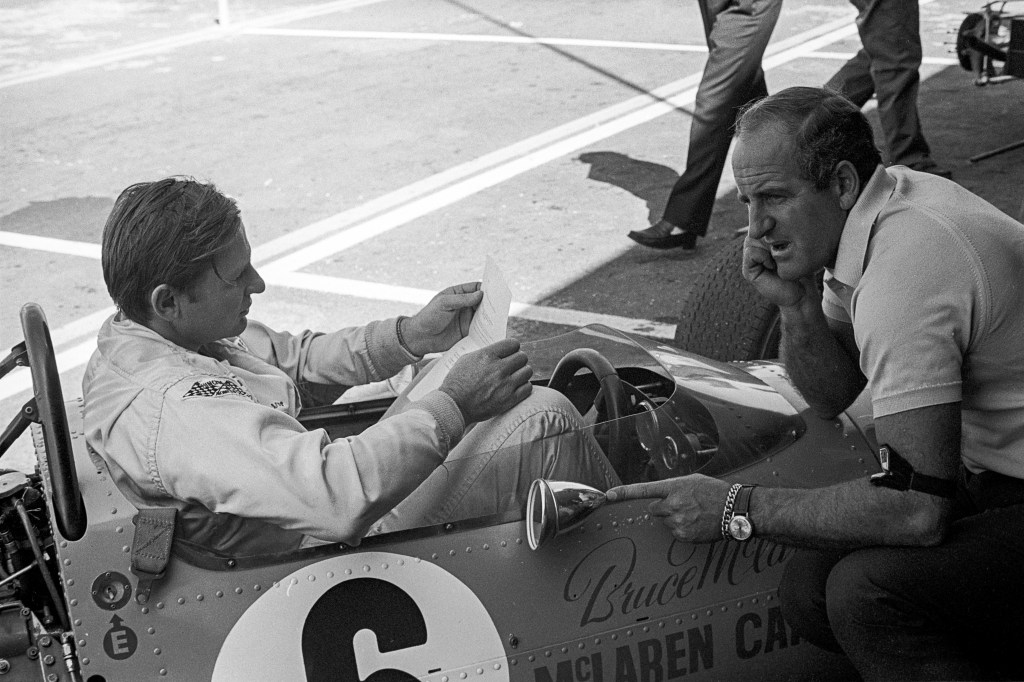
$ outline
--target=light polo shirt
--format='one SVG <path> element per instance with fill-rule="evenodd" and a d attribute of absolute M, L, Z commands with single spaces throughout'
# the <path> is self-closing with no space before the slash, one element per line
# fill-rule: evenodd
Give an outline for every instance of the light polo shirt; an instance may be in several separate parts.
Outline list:
<path fill-rule="evenodd" d="M 901 167 L 877 168 L 845 222 L 834 268 L 826 270 L 823 309 L 829 318 L 852 323 L 860 357 L 860 366 L 869 383 L 875 418 L 937 404 L 961 402 L 963 422 L 962 457 L 971 471 L 991 470 L 1024 479 L 1024 256 L 1024 226 L 954 182 Z"/>

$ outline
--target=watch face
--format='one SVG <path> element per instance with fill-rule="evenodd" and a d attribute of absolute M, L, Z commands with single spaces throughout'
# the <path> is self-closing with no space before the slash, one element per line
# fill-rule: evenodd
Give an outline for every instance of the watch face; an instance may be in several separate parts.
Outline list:
<path fill-rule="evenodd" d="M 729 532 L 732 538 L 740 541 L 744 541 L 750 538 L 753 533 L 753 526 L 746 516 L 735 515 L 729 523 Z"/>

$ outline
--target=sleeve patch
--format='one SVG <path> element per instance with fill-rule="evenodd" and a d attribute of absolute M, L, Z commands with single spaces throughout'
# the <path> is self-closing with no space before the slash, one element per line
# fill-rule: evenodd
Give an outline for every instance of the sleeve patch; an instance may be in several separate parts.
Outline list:
<path fill-rule="evenodd" d="M 182 400 L 197 397 L 215 397 L 227 395 L 239 395 L 255 402 L 255 398 L 244 388 L 231 380 L 221 379 L 214 379 L 206 381 L 196 381 L 186 393 L 182 396 Z"/>

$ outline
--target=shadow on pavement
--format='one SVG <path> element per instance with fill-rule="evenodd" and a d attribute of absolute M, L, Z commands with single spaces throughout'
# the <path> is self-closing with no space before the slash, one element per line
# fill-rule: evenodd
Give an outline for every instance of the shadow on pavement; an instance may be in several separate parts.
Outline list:
<path fill-rule="evenodd" d="M 596 151 L 581 154 L 577 159 L 589 165 L 588 179 L 617 186 L 629 192 L 646 203 L 648 211 L 648 220 L 652 223 L 659 220 L 669 193 L 680 175 L 673 168 L 659 164 L 635 159 L 616 151 Z M 645 226 L 636 226 L 640 229 Z"/>
<path fill-rule="evenodd" d="M 40 202 L 34 201 L 27 206 L 0 217 L 0 230 L 39 236 L 90 242 L 99 242 L 103 227 L 115 201 L 108 197 L 86 196 L 88 197 L 65 197 L 49 201 Z"/>
<path fill-rule="evenodd" d="M 919 94 L 919 109 L 924 130 L 935 159 L 952 170 L 954 180 L 1018 220 L 1024 220 L 1024 148 L 1018 148 L 971 164 L 971 157 L 1024 139 L 1024 79 L 983 87 L 974 86 L 970 74 L 953 65 L 922 82 Z M 696 252 L 658 251 L 636 246 L 537 304 L 653 320 L 674 325 L 686 295 L 707 260 L 746 223 L 745 210 L 731 194 L 717 200 L 707 237 L 699 241 Z M 645 202 L 651 219 L 658 219 L 668 192 L 677 175 L 676 170 L 610 149 L 583 153 L 579 160 L 590 164 L 589 179 L 618 186 Z M 513 335 L 532 338 L 559 333 L 567 328 L 517 319 L 511 323 Z M 874 125 L 878 126 L 877 116 L 869 115 Z M 627 240 L 624 229 L 622 236 L 624 247 Z"/>

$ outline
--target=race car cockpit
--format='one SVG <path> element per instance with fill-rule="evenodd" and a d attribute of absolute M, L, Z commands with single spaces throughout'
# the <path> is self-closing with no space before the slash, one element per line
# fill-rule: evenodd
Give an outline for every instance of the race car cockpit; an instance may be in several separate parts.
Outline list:
<path fill-rule="evenodd" d="M 366 679 L 374 670 L 394 672 L 379 679 L 465 679 L 471 674 L 497 680 L 562 679 L 565 665 L 591 670 L 607 657 L 644 656 L 651 646 L 676 646 L 683 636 L 700 655 L 689 662 L 691 676 L 765 673 L 767 663 L 814 674 L 836 669 L 837 660 L 789 640 L 772 598 L 788 550 L 760 540 L 749 545 L 678 546 L 648 515 L 644 501 L 610 504 L 540 552 L 529 549 L 526 510 L 530 484 L 509 493 L 498 514 L 369 536 L 356 547 L 336 543 L 247 556 L 228 555 L 175 534 L 173 513 L 135 508 L 114 483 L 104 462 L 85 446 L 80 399 L 64 402 L 45 319 L 39 306 L 28 305 L 21 315 L 26 339 L 3 362 L 1 375 L 28 363 L 36 393 L 3 436 L 3 451 L 31 423 L 38 461 L 36 472 L 0 472 L 0 617 L 6 662 L 17 680 L 215 679 L 321 679 L 327 670 L 337 679 Z M 534 381 L 562 391 L 584 415 L 585 429 L 557 435 L 570 453 L 586 438 L 594 437 L 625 483 L 698 473 L 780 485 L 819 485 L 876 471 L 866 402 L 834 420 L 815 419 L 777 362 L 721 363 L 596 324 L 522 346 L 535 370 Z M 307 428 L 325 428 L 334 438 L 357 432 L 380 418 L 394 399 L 378 398 L 311 409 L 300 416 Z M 626 598 L 620 610 L 596 618 L 593 600 L 658 583 L 644 602 Z M 647 630 L 651 617 L 668 639 L 639 642 L 635 655 L 614 641 Z M 737 656 L 715 651 L 714 632 L 721 639 L 734 627 Z M 587 570 L 602 576 L 593 595 L 572 588 Z M 717 623 L 724 603 L 743 604 L 735 624 Z M 769 644 L 794 648 L 769 660 L 754 657 Z M 756 640 L 761 622 L 774 623 L 772 639 Z M 375 644 L 362 637 L 367 628 L 378 636 Z"/>

